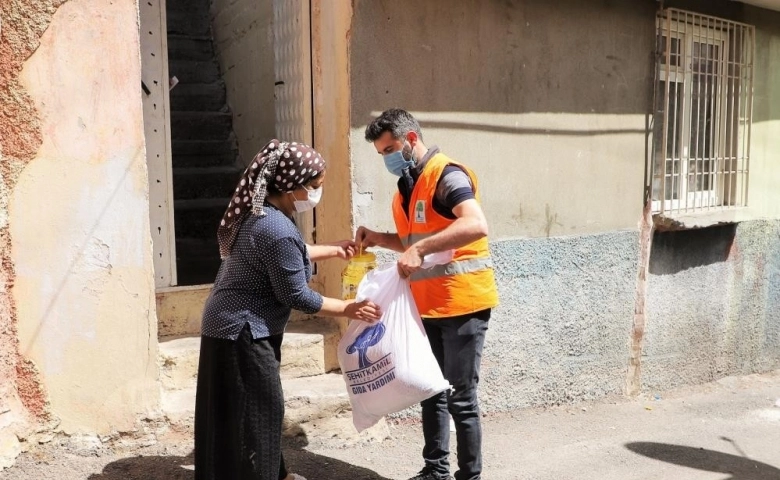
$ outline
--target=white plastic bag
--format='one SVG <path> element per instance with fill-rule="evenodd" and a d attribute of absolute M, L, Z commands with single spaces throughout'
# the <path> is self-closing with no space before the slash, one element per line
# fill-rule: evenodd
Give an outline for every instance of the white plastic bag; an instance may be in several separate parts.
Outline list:
<path fill-rule="evenodd" d="M 382 311 L 382 319 L 374 324 L 352 320 L 338 346 L 338 360 L 346 382 L 353 413 L 353 422 L 358 432 L 370 427 L 387 414 L 397 412 L 450 388 L 432 352 L 419 314 L 412 296 L 408 281 L 400 277 L 395 263 L 389 263 L 369 272 L 358 286 L 356 301 L 368 299 L 379 305 Z M 423 266 L 427 267 L 437 263 L 445 263 L 453 257 L 450 251 L 426 260 Z"/>

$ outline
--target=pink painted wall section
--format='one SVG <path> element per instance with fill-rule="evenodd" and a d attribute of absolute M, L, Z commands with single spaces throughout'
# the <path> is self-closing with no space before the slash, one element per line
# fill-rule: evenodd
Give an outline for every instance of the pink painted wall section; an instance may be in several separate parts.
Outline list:
<path fill-rule="evenodd" d="M 16 306 L 19 353 L 36 366 L 48 395 L 51 414 L 61 422 L 59 428 L 68 433 L 106 433 L 130 430 L 140 416 L 155 410 L 158 404 L 156 323 L 151 242 L 149 235 L 148 192 L 143 127 L 137 5 L 134 0 L 103 1 L 71 0 L 59 7 L 34 54 L 25 62 L 19 81 L 34 103 L 40 122 L 41 145 L 22 171 L 13 190 L 8 214 L 16 279 L 11 293 Z"/>

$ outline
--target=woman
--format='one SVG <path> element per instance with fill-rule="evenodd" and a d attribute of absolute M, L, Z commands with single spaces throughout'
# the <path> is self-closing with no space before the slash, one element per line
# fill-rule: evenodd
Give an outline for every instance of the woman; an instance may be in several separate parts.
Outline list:
<path fill-rule="evenodd" d="M 218 241 L 223 261 L 204 309 L 195 412 L 195 479 L 211 480 L 254 479 L 260 480 L 303 479 L 287 472 L 281 452 L 281 435 L 284 412 L 284 402 L 279 373 L 280 351 L 284 330 L 292 309 L 329 316 L 341 316 L 372 322 L 380 317 L 379 307 L 368 301 L 358 303 L 325 297 L 307 287 L 311 276 L 311 261 L 335 257 L 348 258 L 354 254 L 354 244 L 348 241 L 328 245 L 306 246 L 291 218 L 294 211 L 302 212 L 313 208 L 319 200 L 325 175 L 325 162 L 318 153 L 306 145 L 272 140 L 263 148 L 243 174 L 218 229 Z"/>

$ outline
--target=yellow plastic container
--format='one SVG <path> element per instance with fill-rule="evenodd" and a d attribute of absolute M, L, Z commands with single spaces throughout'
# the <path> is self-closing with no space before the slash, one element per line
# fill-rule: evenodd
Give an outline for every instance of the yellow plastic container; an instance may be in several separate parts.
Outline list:
<path fill-rule="evenodd" d="M 376 257 L 374 253 L 364 251 L 359 255 L 355 255 L 349 262 L 342 273 L 342 297 L 344 300 L 355 299 L 358 285 L 366 273 L 376 268 Z"/>

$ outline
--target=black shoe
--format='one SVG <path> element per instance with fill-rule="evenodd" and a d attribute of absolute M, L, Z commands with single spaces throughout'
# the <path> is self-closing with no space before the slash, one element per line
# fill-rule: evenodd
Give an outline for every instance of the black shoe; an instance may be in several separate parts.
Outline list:
<path fill-rule="evenodd" d="M 442 476 L 438 474 L 430 467 L 426 466 L 415 476 L 410 478 L 409 480 L 455 480 L 449 475 Z"/>

